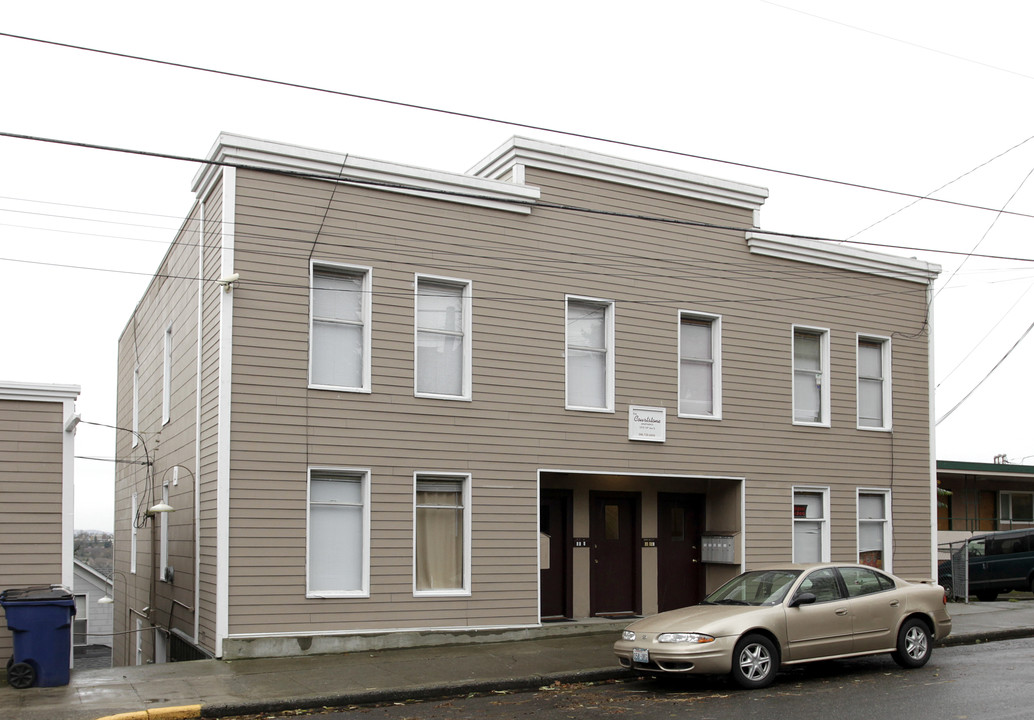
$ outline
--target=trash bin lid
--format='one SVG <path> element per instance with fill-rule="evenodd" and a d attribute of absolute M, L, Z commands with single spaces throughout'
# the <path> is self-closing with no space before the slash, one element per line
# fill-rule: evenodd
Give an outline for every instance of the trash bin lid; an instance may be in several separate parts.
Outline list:
<path fill-rule="evenodd" d="M 0 595 L 0 603 L 17 602 L 50 602 L 58 600 L 71 600 L 73 596 L 69 589 L 60 585 L 42 585 L 23 588 L 16 588 L 4 590 Z"/>

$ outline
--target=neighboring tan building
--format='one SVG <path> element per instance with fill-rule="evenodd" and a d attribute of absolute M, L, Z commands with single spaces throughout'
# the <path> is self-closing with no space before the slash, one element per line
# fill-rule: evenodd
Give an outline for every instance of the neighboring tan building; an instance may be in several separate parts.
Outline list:
<path fill-rule="evenodd" d="M 116 493 L 116 568 L 127 576 L 128 593 L 117 584 L 115 662 L 300 654 L 520 633 L 552 620 L 643 614 L 692 602 L 748 565 L 795 560 L 863 560 L 907 577 L 933 577 L 935 500 L 931 438 L 929 303 L 936 265 L 827 243 L 760 233 L 761 188 L 523 138 L 513 138 L 466 174 L 436 171 L 223 134 L 194 180 L 195 203 L 120 338 L 118 417 L 118 457 L 139 461 L 119 465 Z"/>
<path fill-rule="evenodd" d="M 80 392 L 80 386 L 0 382 L 0 590 L 42 585 L 61 585 L 71 588 L 73 584 L 74 430 L 78 417 L 75 413 L 75 401 Z M 12 637 L 5 622 L 0 629 L 0 659 L 6 660 L 13 655 Z"/>

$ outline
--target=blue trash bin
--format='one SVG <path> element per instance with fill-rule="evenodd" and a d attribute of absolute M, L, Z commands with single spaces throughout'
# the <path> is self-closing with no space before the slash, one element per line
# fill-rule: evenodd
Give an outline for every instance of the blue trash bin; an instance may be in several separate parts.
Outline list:
<path fill-rule="evenodd" d="M 71 625 L 75 610 L 74 595 L 66 588 L 58 584 L 6 590 L 0 593 L 0 605 L 4 610 L 8 626 L 13 636 L 14 655 L 7 663 L 8 684 L 21 690 L 32 686 L 50 687 L 67 685 L 70 677 L 71 637 Z"/>

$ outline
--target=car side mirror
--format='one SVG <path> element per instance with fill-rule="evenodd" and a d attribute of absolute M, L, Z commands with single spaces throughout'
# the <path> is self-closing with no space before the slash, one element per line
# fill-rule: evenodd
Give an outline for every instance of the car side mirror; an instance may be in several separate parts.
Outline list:
<path fill-rule="evenodd" d="M 801 605 L 812 604 L 816 602 L 817 598 L 815 594 L 808 592 L 807 592 L 796 595 L 789 604 L 790 607 L 797 607 Z"/>

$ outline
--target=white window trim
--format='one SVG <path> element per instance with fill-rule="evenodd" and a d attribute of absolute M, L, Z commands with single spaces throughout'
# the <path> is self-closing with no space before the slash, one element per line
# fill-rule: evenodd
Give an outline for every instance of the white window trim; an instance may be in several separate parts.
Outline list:
<path fill-rule="evenodd" d="M 820 494 L 822 498 L 823 514 L 821 521 L 821 557 L 820 562 L 830 562 L 831 555 L 830 542 L 831 535 L 830 530 L 830 488 L 826 486 L 792 486 L 791 491 L 791 499 L 790 516 L 795 526 L 798 519 L 794 517 L 793 509 L 795 496 L 798 492 L 803 493 Z M 796 547 L 795 532 L 791 532 L 791 558 L 796 558 Z M 808 522 L 814 522 L 815 519 L 807 519 Z"/>
<path fill-rule="evenodd" d="M 169 512 L 159 512 L 159 566 L 156 571 L 159 579 L 163 582 L 167 582 L 165 569 L 169 566 Z M 169 485 L 167 481 L 162 483 L 162 502 L 167 505 L 169 504 Z"/>
<path fill-rule="evenodd" d="M 306 598 L 368 598 L 370 594 L 370 529 L 371 515 L 370 492 L 370 469 L 323 466 L 310 466 L 307 472 L 306 499 Z M 362 508 L 363 536 L 361 582 L 361 589 L 333 591 L 326 590 L 312 590 L 310 585 L 309 562 L 311 547 L 310 529 L 311 525 L 310 515 L 311 507 L 311 482 L 313 472 L 353 477 L 360 480 Z"/>
<path fill-rule="evenodd" d="M 414 284 L 414 393 L 415 397 L 468 401 L 472 401 L 472 282 L 468 280 L 427 274 L 416 274 Z M 453 395 L 421 392 L 417 389 L 418 383 L 418 338 L 419 334 L 418 321 L 419 284 L 422 280 L 462 288 L 463 316 L 463 352 L 462 387 L 460 395 Z"/>
<path fill-rule="evenodd" d="M 861 532 L 860 503 L 861 495 L 882 495 L 884 499 L 883 541 L 884 555 L 884 566 L 882 570 L 889 573 L 893 573 L 893 563 L 892 540 L 893 536 L 892 523 L 892 501 L 891 490 L 886 488 L 878 488 L 858 487 L 856 491 L 856 540 L 855 557 L 857 562 L 859 558 L 861 541 Z"/>
<path fill-rule="evenodd" d="M 129 570 L 132 575 L 137 573 L 138 538 L 137 517 L 139 509 L 139 501 L 137 492 L 133 492 L 131 498 L 131 509 L 130 522 L 131 526 L 130 549 L 130 566 Z"/>
<path fill-rule="evenodd" d="M 139 366 L 135 366 L 133 370 L 132 385 L 132 432 L 131 447 L 136 448 L 140 442 L 138 437 L 139 429 Z"/>
<path fill-rule="evenodd" d="M 370 267 L 312 259 L 309 265 L 309 283 L 308 388 L 313 389 L 322 389 L 343 392 L 372 393 L 372 385 L 371 338 L 373 269 Z M 312 382 L 312 363 L 314 354 L 312 350 L 315 289 L 314 274 L 320 268 L 326 268 L 331 271 L 339 271 L 363 276 L 363 305 L 362 312 L 363 334 L 363 352 L 362 385 L 357 387 L 320 384 Z"/>
<path fill-rule="evenodd" d="M 699 419 L 716 420 L 722 420 L 722 356 L 721 352 L 722 316 L 708 313 L 689 311 L 680 311 L 678 319 L 679 323 L 678 354 L 677 360 L 678 366 L 678 388 L 681 388 L 681 324 L 684 319 L 697 320 L 711 322 L 712 363 L 712 414 L 682 413 L 681 404 L 679 397 L 675 398 L 679 409 L 678 417 Z"/>
<path fill-rule="evenodd" d="M 892 431 L 893 421 L 892 399 L 893 395 L 891 370 L 892 364 L 892 349 L 890 337 L 871 334 L 858 333 L 856 337 L 856 410 L 857 429 L 861 430 L 881 432 Z M 882 391 L 883 395 L 883 422 L 881 426 L 862 426 L 858 414 L 860 404 L 858 400 L 860 379 L 858 370 L 860 366 L 859 347 L 861 342 L 879 343 L 881 347 L 881 357 L 883 381 Z"/>
<path fill-rule="evenodd" d="M 615 413 L 615 320 L 616 308 L 613 300 L 574 295 L 565 295 L 564 355 L 565 361 L 565 409 L 590 412 Z M 569 324 L 568 313 L 569 306 L 572 301 L 605 306 L 607 310 L 605 327 L 606 339 L 606 390 L 605 407 L 591 407 L 572 405 L 568 402 L 568 369 L 567 365 L 568 355 L 568 339 L 567 328 Z"/>
<path fill-rule="evenodd" d="M 412 532 L 413 536 L 412 557 L 412 584 L 414 597 L 469 597 L 472 593 L 471 563 L 472 535 L 471 523 L 472 519 L 471 497 L 472 475 L 467 473 L 431 472 L 415 472 L 413 476 L 412 513 Z M 463 587 L 437 590 L 418 590 L 416 565 L 417 547 L 417 535 L 416 531 L 417 517 L 416 489 L 418 480 L 433 479 L 459 480 L 462 484 L 463 522 Z"/>
<path fill-rule="evenodd" d="M 172 359 L 173 347 L 172 326 L 171 324 L 164 330 L 163 351 L 163 375 L 162 398 L 162 425 L 167 424 L 171 418 L 172 384 Z"/>
<path fill-rule="evenodd" d="M 794 425 L 817 427 L 831 427 L 830 347 L 831 341 L 829 328 L 825 328 L 793 324 L 791 330 L 791 418 Z M 795 337 L 798 332 L 810 333 L 820 337 L 820 348 L 822 367 L 821 377 L 822 389 L 820 396 L 820 410 L 822 419 L 818 422 L 801 421 L 796 419 L 796 368 Z"/>

